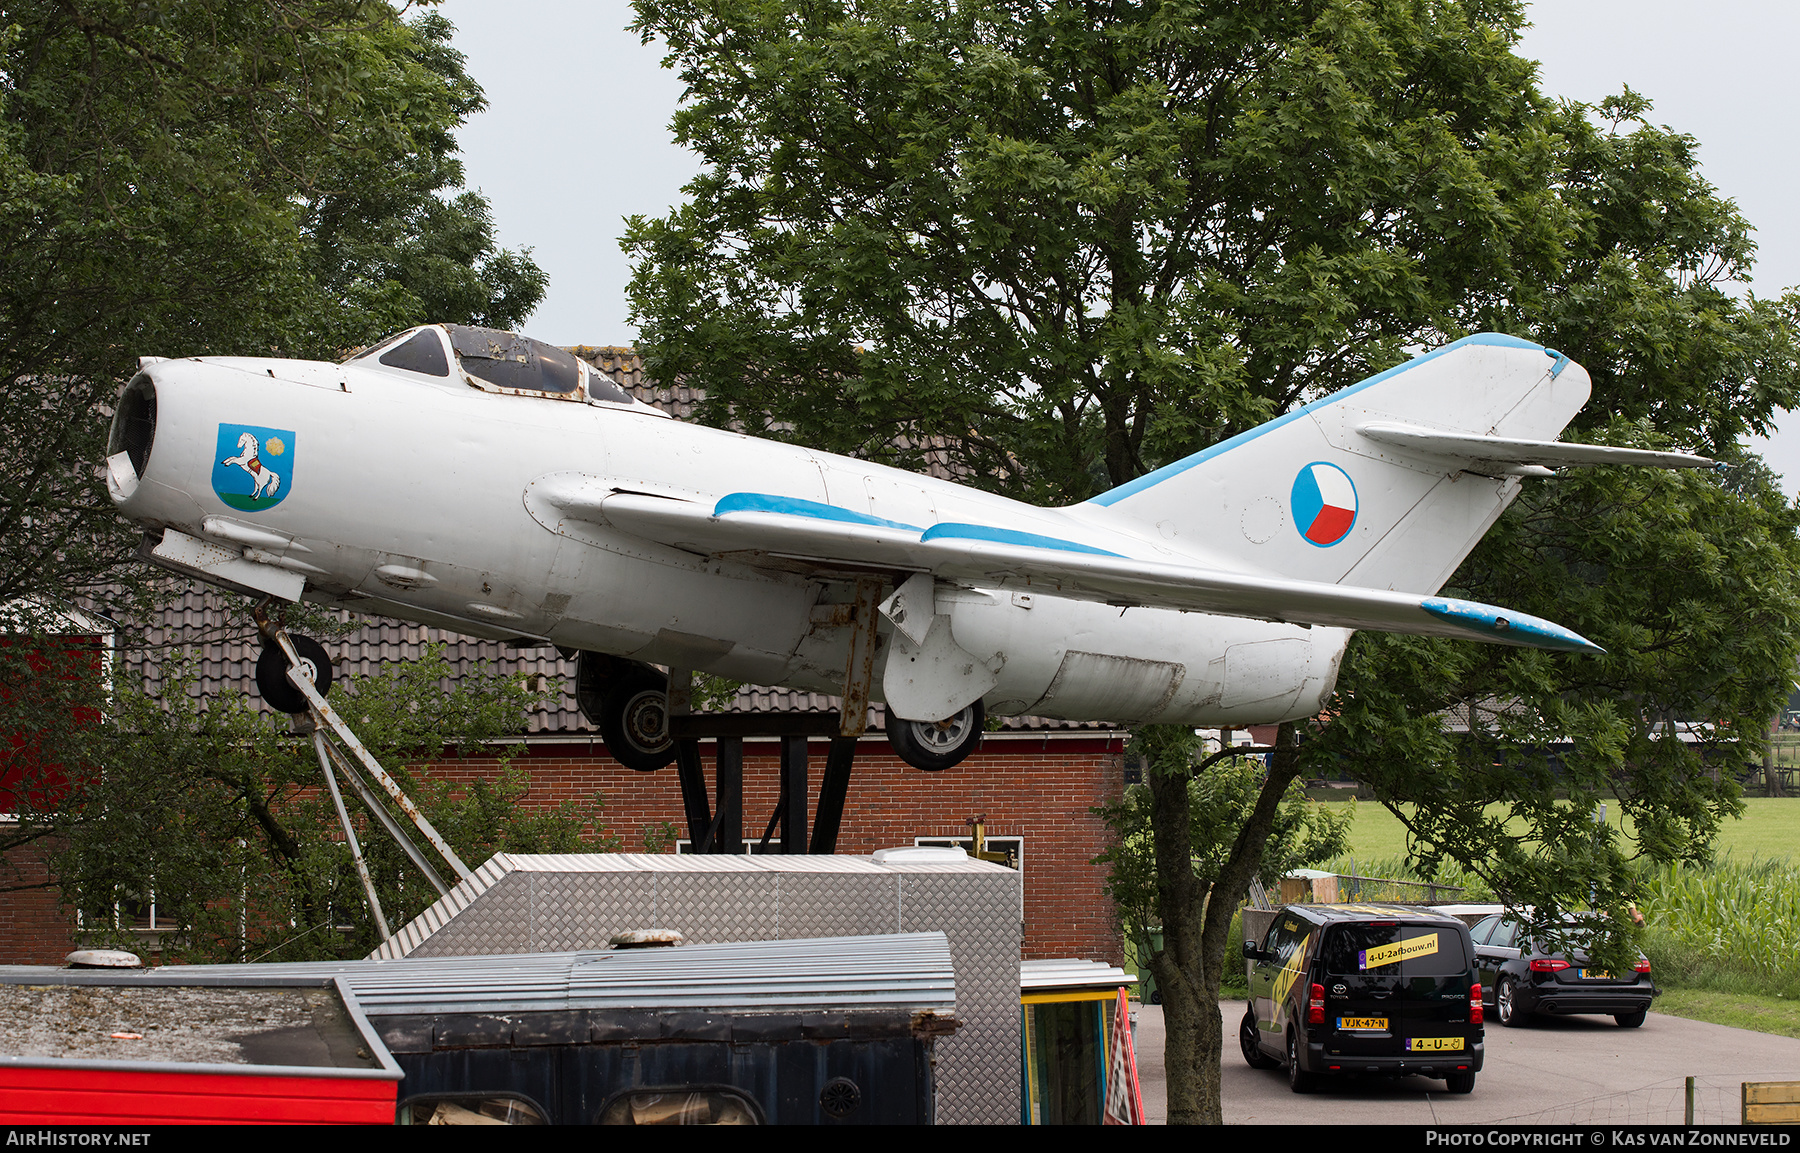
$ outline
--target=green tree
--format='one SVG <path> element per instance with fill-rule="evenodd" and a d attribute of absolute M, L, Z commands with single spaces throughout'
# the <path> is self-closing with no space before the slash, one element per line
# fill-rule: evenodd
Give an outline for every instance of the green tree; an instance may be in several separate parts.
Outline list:
<path fill-rule="evenodd" d="M 30 765 L 10 757 L 25 794 L 51 796 L 31 780 L 60 766 L 98 764 L 98 728 L 65 723 L 79 709 L 98 715 L 92 678 L 44 678 L 42 664 L 69 604 L 100 605 L 126 625 L 145 617 L 158 587 L 131 558 L 138 534 L 115 516 L 99 472 L 113 398 L 141 355 L 247 354 L 331 357 L 403 326 L 433 319 L 516 326 L 542 297 L 546 278 L 526 254 L 497 251 L 486 202 L 463 186 L 452 131 L 485 104 L 440 16 L 427 12 L 408 23 L 381 0 L 0 0 L 0 598 L 6 635 L 35 637 L 0 654 L 0 733 L 29 735 Z M 0 828 L 0 853 L 43 838 L 45 821 Z"/>
<path fill-rule="evenodd" d="M 0 605 L 25 597 L 69 597 L 132 578 L 118 563 L 135 547 L 135 535 L 118 524 L 97 473 L 112 399 L 140 355 L 238 354 L 332 356 L 398 327 L 431 319 L 516 325 L 537 304 L 546 280 L 527 255 L 496 251 L 485 201 L 462 187 L 452 130 L 484 105 L 442 18 L 429 12 L 408 24 L 379 0 L 0 0 L 0 521 Z"/>
<path fill-rule="evenodd" d="M 1561 348 L 1593 370 L 1596 390 L 1576 432 L 1721 452 L 1800 398 L 1794 299 L 1732 298 L 1720 283 L 1746 274 L 1753 252 L 1747 224 L 1699 175 L 1694 140 L 1646 123 L 1647 105 L 1629 92 L 1597 109 L 1548 102 L 1515 47 L 1523 11 L 1512 0 L 1078 3 L 1073 0 L 828 0 L 796 6 L 741 0 L 638 0 L 636 30 L 663 43 L 690 93 L 673 129 L 707 164 L 668 218 L 633 221 L 625 243 L 639 260 L 631 294 L 648 371 L 707 390 L 705 418 L 909 466 L 938 446 L 986 486 L 1040 503 L 1083 499 L 1474 329 L 1519 332 Z M 1727 760 L 1754 743 L 1773 691 L 1790 674 L 1793 522 L 1772 493 L 1738 493 L 1715 477 L 1653 478 L 1616 474 L 1539 482 L 1451 582 L 1464 595 L 1541 612 L 1596 636 L 1612 655 L 1590 658 L 1371 636 L 1356 639 L 1321 738 L 1284 725 L 1266 782 L 1210 887 L 1193 872 L 1188 759 L 1154 756 L 1150 780 L 1162 917 L 1171 1122 L 1218 1121 L 1219 971 L 1230 951 L 1229 912 L 1259 868 L 1283 796 L 1304 763 L 1376 762 L 1384 798 L 1421 802 L 1416 854 L 1494 848 L 1501 890 L 1550 912 L 1623 880 L 1582 809 L 1606 779 L 1652 820 L 1635 851 L 1659 858 L 1702 853 L 1731 792 L 1653 725 L 1673 708 L 1709 718 Z M 1485 773 L 1478 749 L 1566 734 L 1578 744 L 1571 786 L 1510 751 L 1514 771 Z M 1508 851 L 1439 774 L 1454 766 L 1494 796 L 1529 799 Z M 1497 699 L 1537 716 L 1487 739 L 1452 740 L 1437 712 L 1447 701 L 1498 713 Z"/>
<path fill-rule="evenodd" d="M 1162 778 L 1187 785 L 1190 871 L 1202 891 L 1202 902 L 1234 860 L 1235 843 L 1263 794 L 1267 767 L 1261 757 L 1222 750 L 1204 758 L 1201 739 L 1191 730 L 1177 726 L 1145 726 L 1137 732 L 1127 755 L 1137 755 Z M 1158 793 L 1147 785 L 1132 785 L 1118 802 L 1093 810 L 1108 824 L 1114 843 L 1094 861 L 1108 865 L 1108 894 L 1120 911 L 1124 929 L 1143 958 L 1154 956 L 1149 930 L 1160 927 L 1161 877 L 1153 829 Z M 1294 869 L 1320 865 L 1347 851 L 1351 816 L 1309 801 L 1297 780 L 1281 794 L 1265 836 L 1265 847 L 1254 875 L 1267 888 L 1275 888 L 1281 876 Z M 1223 902 L 1227 915 L 1236 910 L 1234 902 Z"/>

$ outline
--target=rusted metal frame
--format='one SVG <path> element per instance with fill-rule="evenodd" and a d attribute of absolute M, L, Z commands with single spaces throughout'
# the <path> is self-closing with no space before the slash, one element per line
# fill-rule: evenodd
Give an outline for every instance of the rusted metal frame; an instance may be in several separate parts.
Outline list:
<path fill-rule="evenodd" d="M 315 728 L 314 732 L 323 738 L 325 748 L 340 771 L 355 790 L 367 810 L 376 817 L 390 835 L 441 896 L 448 893 L 449 887 L 427 857 L 407 835 L 374 793 L 355 771 L 349 760 L 335 744 Z"/>
<path fill-rule="evenodd" d="M 808 853 L 815 855 L 834 854 L 843 814 L 858 738 L 851 736 L 838 736 L 831 741 L 817 804 L 817 810 Z"/>
<path fill-rule="evenodd" d="M 802 854 L 807 851 L 808 745 L 806 736 L 784 736 L 781 741 L 781 795 L 776 808 L 782 828 L 782 853 L 787 854 Z"/>
<path fill-rule="evenodd" d="M 743 850 L 743 741 L 741 737 L 720 737 L 717 742 L 715 777 L 715 834 L 709 851 L 722 854 L 741 854 Z"/>
<path fill-rule="evenodd" d="M 278 624 L 270 624 L 264 630 L 281 648 L 289 663 L 287 678 L 307 700 L 316 717 L 331 728 L 402 810 L 426 839 L 461 879 L 472 875 L 470 870 L 396 782 L 389 776 L 317 690 L 311 681 L 298 672 L 300 661 L 286 630 Z"/>
<path fill-rule="evenodd" d="M 387 942 L 392 935 L 337 784 L 332 762 L 326 751 L 327 743 L 323 733 L 315 728 L 312 735 L 315 749 L 327 786 L 350 850 L 356 870 L 382 942 Z"/>
<path fill-rule="evenodd" d="M 872 686 L 877 636 L 878 606 L 885 583 L 878 577 L 866 576 L 857 578 L 854 617 L 850 625 L 851 637 L 848 652 L 838 736 L 852 738 L 860 736 L 866 729 Z"/>

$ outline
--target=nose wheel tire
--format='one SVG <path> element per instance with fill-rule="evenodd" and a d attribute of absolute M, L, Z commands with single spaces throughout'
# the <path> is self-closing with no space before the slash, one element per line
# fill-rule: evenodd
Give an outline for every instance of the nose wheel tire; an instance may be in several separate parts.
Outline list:
<path fill-rule="evenodd" d="M 280 712 L 297 715 L 308 711 L 308 701 L 301 691 L 290 682 L 287 675 L 289 664 L 286 655 L 277 644 L 266 644 L 257 662 L 256 682 L 259 693 L 270 706 Z M 322 696 L 327 694 L 332 684 L 333 672 L 329 656 L 317 641 L 302 635 L 289 635 L 299 660 L 299 669 L 311 682 Z"/>
<path fill-rule="evenodd" d="M 1247 1010 L 1240 1027 L 1240 1045 L 1243 1057 L 1250 1067 L 1258 1069 L 1275 1069 L 1281 1063 L 1260 1050 L 1260 1040 L 1258 1027 L 1253 1011 Z"/>
<path fill-rule="evenodd" d="M 889 715 L 885 724 L 887 735 L 896 755 L 913 767 L 932 772 L 945 770 L 959 763 L 979 746 L 985 727 L 985 707 L 979 699 L 950 718 L 937 722 L 903 720 Z"/>

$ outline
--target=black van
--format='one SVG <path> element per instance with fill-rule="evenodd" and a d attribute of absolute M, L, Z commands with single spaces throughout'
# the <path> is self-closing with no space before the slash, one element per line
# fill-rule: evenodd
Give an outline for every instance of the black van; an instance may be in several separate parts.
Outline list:
<path fill-rule="evenodd" d="M 1255 1068 L 1287 1067 L 1294 1092 L 1309 1092 L 1325 1074 L 1412 1074 L 1444 1079 L 1451 1093 L 1470 1093 L 1483 1059 L 1482 995 L 1468 926 L 1454 917 L 1402 906 L 1360 905 L 1289 905 L 1278 911 L 1262 942 L 1245 941 L 1250 1003 L 1239 1033 L 1243 1056 Z"/>

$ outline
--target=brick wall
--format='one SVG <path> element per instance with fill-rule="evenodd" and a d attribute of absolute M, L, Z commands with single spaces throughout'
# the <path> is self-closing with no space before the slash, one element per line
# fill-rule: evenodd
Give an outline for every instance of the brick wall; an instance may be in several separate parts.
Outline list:
<path fill-rule="evenodd" d="M 1106 847 L 1106 829 L 1089 809 L 1117 798 L 1122 790 L 1122 737 L 1110 734 L 989 734 L 980 750 L 952 769 L 928 774 L 907 766 L 877 737 L 860 742 L 837 850 L 856 856 L 912 844 L 915 837 L 967 835 L 970 817 L 985 816 L 987 835 L 1023 837 L 1025 959 L 1078 958 L 1119 964 L 1123 956 L 1114 911 L 1104 892 L 1105 868 L 1089 862 Z M 676 771 L 637 773 L 615 763 L 597 740 L 534 740 L 514 763 L 531 781 L 521 805 L 550 808 L 568 799 L 586 803 L 598 792 L 605 803 L 600 819 L 627 851 L 643 851 L 645 835 L 666 820 L 687 836 Z M 56 964 L 73 946 L 73 916 L 58 909 L 55 889 L 0 893 L 0 964 Z M 744 760 L 744 836 L 756 841 L 769 821 L 779 795 L 778 752 L 774 742 L 747 741 Z M 452 782 L 493 774 L 494 761 L 473 758 L 442 763 L 425 772 Z M 820 739 L 809 747 L 809 828 L 828 743 Z M 11 863 L 30 881 L 45 878 L 42 859 L 22 850 Z M 712 744 L 701 745 L 709 783 L 712 776 Z"/>
<path fill-rule="evenodd" d="M 66 954 L 74 948 L 74 914 L 59 906 L 58 891 L 53 887 L 13 888 L 22 885 L 37 886 L 48 880 L 47 858 L 52 850 L 40 843 L 33 843 L 14 850 L 0 866 L 0 884 L 7 888 L 0 892 L 0 964 L 60 964 Z"/>

